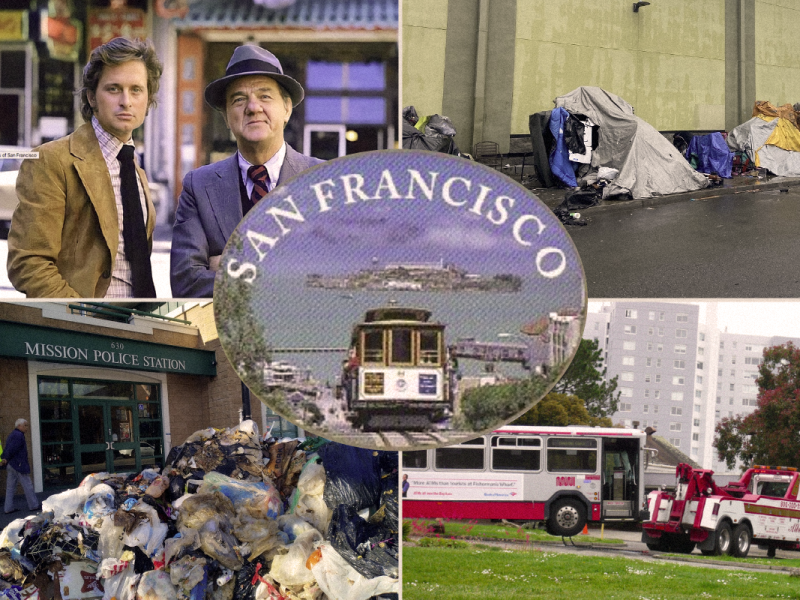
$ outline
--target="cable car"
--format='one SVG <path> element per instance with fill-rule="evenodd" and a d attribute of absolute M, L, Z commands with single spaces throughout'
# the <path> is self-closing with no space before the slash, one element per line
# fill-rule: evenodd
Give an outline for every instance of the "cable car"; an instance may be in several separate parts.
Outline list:
<path fill-rule="evenodd" d="M 452 415 L 456 384 L 455 367 L 445 344 L 445 324 L 430 321 L 431 312 L 425 309 L 392 307 L 367 310 L 364 320 L 353 327 L 348 359 L 344 360 L 341 391 L 346 398 L 348 410 L 353 423 L 366 429 L 423 430 L 430 429 L 435 423 Z"/>

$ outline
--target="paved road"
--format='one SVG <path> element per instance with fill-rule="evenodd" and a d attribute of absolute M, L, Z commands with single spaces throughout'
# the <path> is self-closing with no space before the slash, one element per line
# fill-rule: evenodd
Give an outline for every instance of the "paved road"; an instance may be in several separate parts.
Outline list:
<path fill-rule="evenodd" d="M 672 297 L 692 298 L 797 297 L 800 293 L 800 187 L 790 187 L 788 193 L 781 193 L 778 189 L 743 193 L 723 193 L 719 196 L 647 208 L 586 210 L 581 214 L 590 221 L 587 227 L 570 227 L 569 231 L 579 251 L 586 272 L 589 298 Z"/>

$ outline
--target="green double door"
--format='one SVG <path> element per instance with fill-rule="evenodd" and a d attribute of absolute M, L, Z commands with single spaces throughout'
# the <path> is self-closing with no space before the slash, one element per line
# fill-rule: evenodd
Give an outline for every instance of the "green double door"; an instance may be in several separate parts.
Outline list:
<path fill-rule="evenodd" d="M 98 472 L 139 472 L 142 461 L 142 451 L 146 452 L 150 446 L 140 444 L 138 423 L 136 417 L 136 404 L 132 402 L 108 400 L 82 400 L 75 399 L 73 403 L 74 416 L 73 425 L 77 430 L 76 442 L 76 468 L 80 470 L 79 478 Z"/>

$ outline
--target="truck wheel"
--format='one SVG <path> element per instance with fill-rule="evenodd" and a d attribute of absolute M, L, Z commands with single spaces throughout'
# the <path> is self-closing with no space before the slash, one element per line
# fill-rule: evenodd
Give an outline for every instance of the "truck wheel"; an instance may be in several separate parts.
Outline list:
<path fill-rule="evenodd" d="M 732 537 L 731 552 L 734 557 L 744 558 L 748 555 L 752 542 L 752 533 L 747 523 L 739 523 L 733 530 Z"/>
<path fill-rule="evenodd" d="M 714 534 L 715 536 L 715 546 L 713 554 L 718 555 L 730 554 L 733 545 L 732 542 L 732 534 L 730 522 L 725 521 L 718 526 Z"/>
<path fill-rule="evenodd" d="M 586 522 L 586 513 L 585 508 L 582 503 L 574 499 L 569 498 L 565 498 L 554 503 L 550 510 L 550 516 L 548 520 L 548 530 L 554 535 L 558 536 L 571 537 L 581 532 Z"/>

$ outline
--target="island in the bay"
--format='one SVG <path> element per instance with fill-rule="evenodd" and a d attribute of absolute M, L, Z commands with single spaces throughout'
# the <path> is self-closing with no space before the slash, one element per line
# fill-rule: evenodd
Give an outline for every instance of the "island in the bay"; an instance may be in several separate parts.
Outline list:
<path fill-rule="evenodd" d="M 425 291 L 452 291 L 519 292 L 522 286 L 522 278 L 512 274 L 486 275 L 471 273 L 451 263 L 446 263 L 443 259 L 435 263 L 392 263 L 379 266 L 374 259 L 371 268 L 361 270 L 355 273 L 339 275 L 308 274 L 306 278 L 306 287 L 334 289 Z"/>

